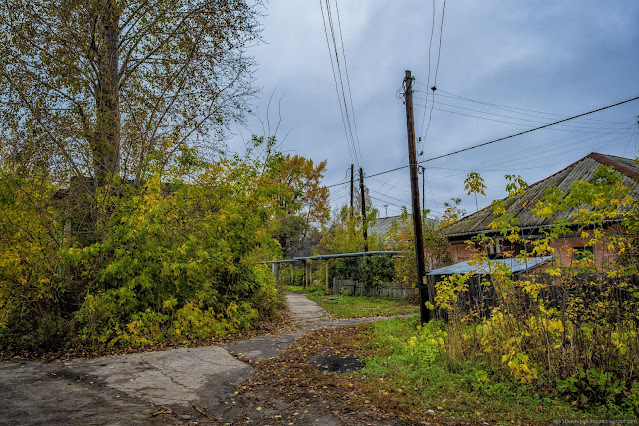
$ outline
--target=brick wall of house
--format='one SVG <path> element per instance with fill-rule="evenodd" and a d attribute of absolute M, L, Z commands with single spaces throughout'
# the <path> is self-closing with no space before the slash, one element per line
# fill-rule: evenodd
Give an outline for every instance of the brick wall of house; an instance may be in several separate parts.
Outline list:
<path fill-rule="evenodd" d="M 455 244 L 451 244 L 449 247 L 449 252 L 451 253 L 452 261 L 453 263 L 457 263 L 466 261 L 470 260 L 475 253 L 475 249 L 470 247 L 465 243 L 459 243 Z"/>
<path fill-rule="evenodd" d="M 568 267 L 574 262 L 576 254 L 575 249 L 586 247 L 587 239 L 579 237 L 563 237 L 556 239 L 552 245 L 555 251 L 551 254 L 557 257 L 561 266 Z M 470 260 L 475 253 L 475 249 L 469 246 L 465 243 L 459 243 L 453 242 L 449 247 L 453 263 L 457 263 Z M 604 244 L 598 244 L 591 248 L 592 250 L 596 264 L 605 266 L 614 261 L 615 254 L 607 249 L 607 245 L 604 241 Z"/>

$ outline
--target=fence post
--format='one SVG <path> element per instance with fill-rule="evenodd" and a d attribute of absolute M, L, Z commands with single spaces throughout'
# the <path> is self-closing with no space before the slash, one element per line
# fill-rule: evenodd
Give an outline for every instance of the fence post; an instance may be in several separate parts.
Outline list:
<path fill-rule="evenodd" d="M 325 264 L 326 286 L 325 291 L 327 295 L 332 293 L 331 289 L 329 287 L 329 261 L 330 260 L 326 259 Z"/>

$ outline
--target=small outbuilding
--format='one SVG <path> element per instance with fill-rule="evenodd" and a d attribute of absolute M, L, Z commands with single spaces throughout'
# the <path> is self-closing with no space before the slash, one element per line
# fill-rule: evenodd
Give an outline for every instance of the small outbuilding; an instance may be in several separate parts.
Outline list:
<path fill-rule="evenodd" d="M 491 307 L 496 305 L 497 295 L 494 286 L 488 286 L 482 285 L 482 281 L 489 276 L 499 268 L 507 268 L 514 277 L 537 269 L 541 270 L 546 264 L 552 260 L 553 256 L 543 256 L 524 259 L 513 258 L 489 260 L 478 264 L 471 264 L 471 261 L 466 261 L 433 270 L 427 273 L 427 283 L 430 303 L 435 305 L 436 289 L 436 284 L 446 278 L 455 274 L 470 274 L 471 276 L 468 282 L 468 291 L 463 294 L 458 294 L 458 305 L 464 313 L 472 309 L 486 314 Z M 446 315 L 440 312 L 438 316 Z"/>

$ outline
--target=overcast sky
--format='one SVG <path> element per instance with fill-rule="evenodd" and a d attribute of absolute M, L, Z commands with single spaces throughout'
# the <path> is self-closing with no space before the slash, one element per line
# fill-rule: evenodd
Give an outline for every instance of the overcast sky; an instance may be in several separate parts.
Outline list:
<path fill-rule="evenodd" d="M 278 121 L 277 102 L 280 98 L 281 120 L 277 135 L 284 151 L 320 161 L 327 159 L 326 186 L 344 182 L 351 163 L 362 167 L 366 176 L 408 164 L 405 107 L 397 95 L 407 69 L 415 76 L 415 131 L 423 140 L 416 149 L 423 152 L 420 161 L 639 96 L 639 1 L 570 1 L 448 0 L 445 7 L 440 55 L 439 44 L 443 0 L 435 0 L 435 25 L 429 65 L 429 48 L 433 17 L 433 2 L 422 0 L 343 0 L 337 3 L 352 97 L 347 99 L 350 115 L 355 117 L 357 154 L 353 156 L 341 116 L 319 0 L 271 0 L 267 5 L 262 44 L 248 51 L 257 59 L 256 84 L 262 88 L 261 98 L 255 101 L 257 113 L 265 123 L 267 101 L 274 92 L 270 113 L 271 133 Z M 478 198 L 479 209 L 505 194 L 505 174 L 520 174 L 529 184 L 545 178 L 593 151 L 633 158 L 639 147 L 638 130 L 639 100 L 558 126 L 426 163 L 426 205 L 435 217 L 441 214 L 444 202 L 459 196 L 468 214 L 476 210 L 475 199 L 464 192 L 464 180 L 469 171 L 480 172 L 488 187 L 487 196 Z M 410 206 L 410 184 L 407 169 L 364 179 L 381 216 L 398 214 L 402 205 Z M 245 127 L 237 127 L 228 147 L 239 152 L 251 133 L 264 134 L 259 120 L 250 117 Z M 332 206 L 346 205 L 349 198 L 349 184 L 330 187 Z M 431 127 L 431 93 L 425 110 L 428 88 L 433 86 L 438 58 L 439 62 Z M 330 1 L 335 31 L 339 31 L 335 0 Z M 340 55 L 345 91 L 349 93 L 343 60 Z M 336 32 L 339 55 L 342 45 Z"/>

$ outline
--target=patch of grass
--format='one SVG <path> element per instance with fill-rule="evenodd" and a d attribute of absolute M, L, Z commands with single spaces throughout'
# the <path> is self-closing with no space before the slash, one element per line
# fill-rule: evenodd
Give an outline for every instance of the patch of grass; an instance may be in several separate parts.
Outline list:
<path fill-rule="evenodd" d="M 287 285 L 283 285 L 282 287 L 284 291 L 287 291 L 295 293 L 306 294 L 310 297 L 318 297 L 324 295 L 324 286 L 314 285 L 305 287 L 299 286 Z"/>
<path fill-rule="evenodd" d="M 418 313 L 420 308 L 416 305 L 405 301 L 359 296 L 348 296 L 324 295 L 324 287 L 315 285 L 304 288 L 300 286 L 284 286 L 284 290 L 299 293 L 305 293 L 312 300 L 316 302 L 334 318 L 341 319 L 382 316 L 394 316 Z"/>
<path fill-rule="evenodd" d="M 341 319 L 380 316 L 392 316 L 419 313 L 419 306 L 402 301 L 359 296 L 308 296 L 313 300 L 330 313 L 335 318 Z"/>
<path fill-rule="evenodd" d="M 560 399 L 537 394 L 524 385 L 503 381 L 493 376 L 481 365 L 468 362 L 456 366 L 447 365 L 443 352 L 445 333 L 444 324 L 432 322 L 419 328 L 419 317 L 375 322 L 361 340 L 368 355 L 365 368 L 359 373 L 364 379 L 363 390 L 374 398 L 380 395 L 378 403 L 383 405 L 383 397 L 391 394 L 398 405 L 407 409 L 422 411 L 433 410 L 437 415 L 462 421 L 508 422 L 515 420 L 546 423 L 558 418 L 585 418 L 589 415 L 580 411 Z"/>
<path fill-rule="evenodd" d="M 485 423 L 506 424 L 549 424 L 554 419 L 587 420 L 589 415 L 559 399 L 537 395 L 525 386 L 497 380 L 479 365 L 448 366 L 438 351 L 443 330 L 442 324 L 431 324 L 418 331 L 419 318 L 402 318 L 353 326 L 316 330 L 299 339 L 276 358 L 258 361 L 252 364 L 257 369 L 257 377 L 240 392 L 240 396 L 248 399 L 261 390 L 284 400 L 299 408 L 305 405 L 322 409 L 329 406 L 331 414 L 347 424 L 455 424 L 472 425 Z M 343 373 L 327 372 L 315 367 L 312 361 L 318 354 L 328 354 L 343 357 L 355 356 L 365 361 L 366 365 L 362 370 Z"/>
<path fill-rule="evenodd" d="M 305 287 L 294 285 L 282 285 L 282 289 L 285 291 L 291 292 L 294 293 L 305 293 L 304 288 Z"/>

